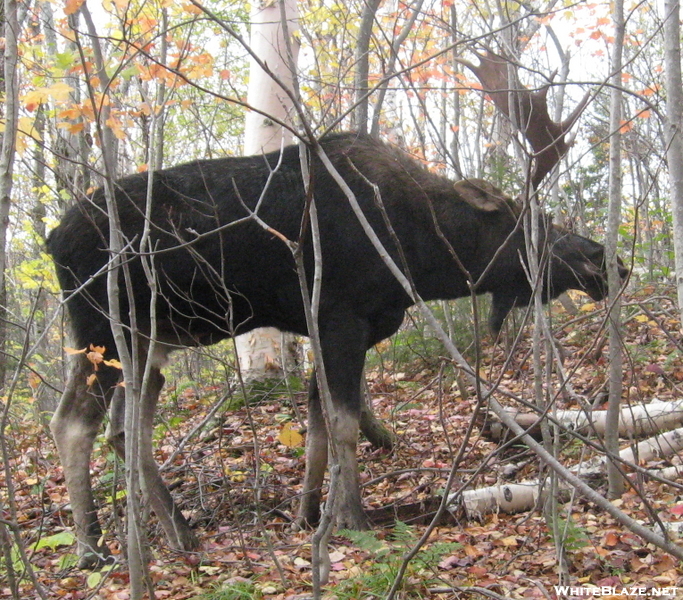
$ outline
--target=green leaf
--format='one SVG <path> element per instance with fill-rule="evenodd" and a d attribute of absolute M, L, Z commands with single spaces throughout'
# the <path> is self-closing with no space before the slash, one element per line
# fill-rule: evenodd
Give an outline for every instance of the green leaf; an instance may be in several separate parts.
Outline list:
<path fill-rule="evenodd" d="M 87 584 L 89 588 L 94 588 L 98 586 L 102 579 L 102 574 L 98 571 L 93 571 L 87 578 Z"/>
<path fill-rule="evenodd" d="M 60 53 L 56 53 L 54 56 L 55 60 L 55 65 L 59 68 L 65 70 L 72 68 L 76 59 L 73 52 L 64 52 Z"/>
<path fill-rule="evenodd" d="M 58 562 L 58 566 L 59 570 L 63 570 L 70 569 L 76 567 L 79 559 L 78 555 L 71 553 L 67 553 L 60 556 Z"/>
<path fill-rule="evenodd" d="M 73 533 L 66 530 L 53 535 L 41 538 L 34 546 L 34 550 L 38 550 L 46 547 L 54 550 L 59 546 L 67 546 L 72 545 L 75 541 L 75 537 Z"/>

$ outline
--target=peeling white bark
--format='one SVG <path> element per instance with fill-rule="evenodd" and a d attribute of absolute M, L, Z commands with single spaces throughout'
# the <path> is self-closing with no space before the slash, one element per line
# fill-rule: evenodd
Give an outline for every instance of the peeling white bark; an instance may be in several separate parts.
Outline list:
<path fill-rule="evenodd" d="M 271 72 L 267 73 L 255 59 L 251 57 L 249 85 L 247 103 L 255 109 L 247 113 L 245 125 L 244 155 L 251 155 L 270 152 L 294 142 L 293 134 L 281 126 L 280 122 L 291 123 L 294 119 L 294 109 L 292 99 L 273 78 L 271 74 L 291 90 L 293 89 L 293 78 L 288 57 L 280 2 L 255 2 L 252 6 L 250 47 L 254 53 Z M 242 377 L 245 381 L 254 381 L 283 378 L 289 365 L 296 362 L 290 351 L 292 335 L 283 345 L 281 332 L 273 328 L 261 328 L 239 336 L 235 340 Z M 293 55 L 292 65 L 296 63 L 299 45 L 293 33 L 297 30 L 298 14 L 295 0 L 282 0 L 284 5 L 287 22 L 286 29 Z"/>

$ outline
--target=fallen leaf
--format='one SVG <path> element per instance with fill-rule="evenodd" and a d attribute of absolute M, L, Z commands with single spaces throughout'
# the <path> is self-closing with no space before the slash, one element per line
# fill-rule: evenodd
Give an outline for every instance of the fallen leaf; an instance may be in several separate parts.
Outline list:
<path fill-rule="evenodd" d="M 303 437 L 297 430 L 293 429 L 293 423 L 289 422 L 284 424 L 278 436 L 278 440 L 284 445 L 290 448 L 302 447 L 303 443 Z"/>

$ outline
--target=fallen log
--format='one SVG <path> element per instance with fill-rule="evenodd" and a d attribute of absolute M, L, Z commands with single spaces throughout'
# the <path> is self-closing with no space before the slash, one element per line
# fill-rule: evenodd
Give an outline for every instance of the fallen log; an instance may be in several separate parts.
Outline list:
<path fill-rule="evenodd" d="M 451 494 L 450 510 L 463 509 L 468 518 L 480 518 L 484 515 L 499 511 L 514 513 L 531 510 L 536 506 L 541 486 L 537 479 L 520 483 L 499 483 L 493 486 L 464 491 L 458 494 Z M 683 449 L 683 428 L 679 428 L 647 439 L 634 446 L 628 446 L 620 451 L 619 456 L 624 467 L 640 464 L 674 455 Z M 599 456 L 588 461 L 580 463 L 569 470 L 574 474 L 584 479 L 602 478 L 605 472 L 606 456 Z M 665 469 L 652 471 L 653 475 L 663 478 L 675 479 L 683 473 L 683 466 L 679 465 Z M 561 493 L 569 492 L 569 486 L 561 483 Z M 641 474 L 647 476 L 647 471 L 639 470 Z"/>
<path fill-rule="evenodd" d="M 679 427 L 683 424 L 683 399 L 672 401 L 660 401 L 656 400 L 648 404 L 643 404 L 624 406 L 621 410 L 619 422 L 619 436 L 624 437 L 640 437 L 644 435 L 650 435 Z M 551 426 L 557 422 L 561 428 L 586 434 L 593 433 L 601 437 L 604 436 L 606 425 L 606 411 L 564 410 L 558 410 L 553 412 Z M 529 434 L 540 440 L 540 421 L 537 413 L 524 413 L 507 408 L 506 412 L 512 416 L 519 425 L 528 430 Z M 496 442 L 503 439 L 508 430 L 499 420 L 495 420 L 486 428 L 485 435 Z"/>

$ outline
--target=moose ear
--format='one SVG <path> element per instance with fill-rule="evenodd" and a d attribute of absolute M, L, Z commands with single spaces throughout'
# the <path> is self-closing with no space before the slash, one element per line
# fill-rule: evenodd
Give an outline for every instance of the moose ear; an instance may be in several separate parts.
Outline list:
<path fill-rule="evenodd" d="M 504 209 L 509 210 L 513 207 L 511 206 L 512 200 L 501 191 L 491 184 L 481 179 L 467 179 L 459 181 L 454 184 L 454 189 L 463 200 L 475 208 L 487 212 L 493 212 Z"/>

